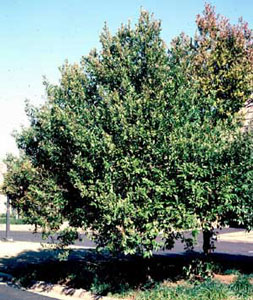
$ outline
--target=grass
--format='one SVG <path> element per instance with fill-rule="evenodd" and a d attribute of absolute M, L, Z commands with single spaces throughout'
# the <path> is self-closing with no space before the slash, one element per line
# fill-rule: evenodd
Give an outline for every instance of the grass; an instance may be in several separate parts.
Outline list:
<path fill-rule="evenodd" d="M 253 300 L 253 289 L 252 284 L 250 284 L 248 276 L 240 275 L 235 282 L 229 285 L 223 284 L 217 281 L 210 279 L 204 282 L 193 285 L 179 285 L 175 287 L 171 287 L 164 285 L 159 285 L 154 288 L 155 289 L 143 291 L 136 294 L 132 299 L 139 300 L 197 300 L 195 299 L 202 300 Z"/>
<path fill-rule="evenodd" d="M 24 222 L 25 221 L 19 218 L 18 220 L 14 215 L 11 215 L 10 218 L 10 224 L 14 225 L 25 224 Z M 0 214 L 0 224 L 6 224 L 6 214 Z"/>
<path fill-rule="evenodd" d="M 10 224 L 14 225 L 25 224 L 23 220 L 21 219 L 16 219 L 15 217 L 11 217 L 10 220 Z M 3 218 L 1 215 L 0 220 L 0 224 L 6 224 L 6 219 L 5 215 Z"/>

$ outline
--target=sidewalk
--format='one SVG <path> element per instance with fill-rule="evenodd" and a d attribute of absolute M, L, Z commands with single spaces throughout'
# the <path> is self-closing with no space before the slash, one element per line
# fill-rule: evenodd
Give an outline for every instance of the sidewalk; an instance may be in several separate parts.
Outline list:
<path fill-rule="evenodd" d="M 220 241 L 224 241 L 236 243 L 238 242 L 247 243 L 252 243 L 253 245 L 253 232 L 239 231 L 241 232 L 234 232 L 221 234 L 218 236 L 218 240 Z"/>
<path fill-rule="evenodd" d="M 35 228 L 35 226 L 34 225 L 22 224 L 15 225 L 11 224 L 10 227 L 11 231 L 26 231 L 33 232 Z M 5 231 L 6 229 L 6 225 L 4 224 L 0 224 L 0 231 Z M 65 222 L 60 228 L 62 229 L 69 228 L 69 226 L 67 222 Z M 37 232 L 41 232 L 42 231 L 40 227 L 39 229 L 38 227 Z M 84 232 L 80 229 L 76 230 L 80 233 Z"/>
<path fill-rule="evenodd" d="M 31 225 L 24 224 L 21 224 L 17 225 L 10 225 L 11 231 L 28 231 L 33 232 L 35 227 Z M 4 224 L 0 224 L 0 231 L 5 231 L 6 229 L 6 225 Z"/>
<path fill-rule="evenodd" d="M 38 251 L 43 248 L 41 244 L 42 243 L 26 242 L 14 241 L 12 242 L 0 241 L 0 259 L 3 258 L 8 258 L 17 256 L 21 254 L 22 252 L 27 251 Z"/>

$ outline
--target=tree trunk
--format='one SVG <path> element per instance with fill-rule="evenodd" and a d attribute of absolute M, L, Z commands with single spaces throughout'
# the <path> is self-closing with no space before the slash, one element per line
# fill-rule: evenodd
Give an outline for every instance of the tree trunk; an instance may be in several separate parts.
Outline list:
<path fill-rule="evenodd" d="M 5 240 L 8 241 L 13 241 L 13 240 L 10 236 L 10 200 L 8 196 L 7 195 L 6 210 L 6 231 Z"/>
<path fill-rule="evenodd" d="M 212 235 L 213 234 L 212 230 L 203 230 L 203 250 L 205 255 L 206 253 L 206 255 L 210 254 L 213 248 L 212 245 L 211 241 Z"/>

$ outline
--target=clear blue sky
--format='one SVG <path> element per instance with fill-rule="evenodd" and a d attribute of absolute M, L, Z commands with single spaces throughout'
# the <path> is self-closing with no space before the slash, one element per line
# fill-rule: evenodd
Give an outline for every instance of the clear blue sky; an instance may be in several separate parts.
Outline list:
<path fill-rule="evenodd" d="M 57 82 L 59 78 L 58 68 L 67 59 L 71 62 L 79 62 L 82 55 L 86 55 L 91 48 L 99 47 L 99 34 L 106 20 L 113 33 L 121 23 L 126 23 L 130 18 L 135 24 L 141 7 L 155 13 L 155 17 L 162 20 L 162 35 L 168 45 L 173 37 L 184 31 L 188 34 L 193 35 L 195 31 L 195 16 L 203 10 L 205 0 L 136 0 L 121 1 L 111 0 L 24 0 L 0 0 L 0 36 L 1 40 L 0 51 L 0 159 L 7 152 L 17 153 L 14 141 L 10 134 L 14 128 L 19 129 L 21 124 L 27 124 L 24 112 L 24 102 L 27 97 L 32 103 L 39 104 L 43 102 L 44 90 L 42 84 L 42 76 L 46 75 L 50 82 Z M 253 0 L 218 0 L 209 2 L 216 6 L 217 12 L 228 17 L 234 24 L 241 15 L 253 28 Z"/>

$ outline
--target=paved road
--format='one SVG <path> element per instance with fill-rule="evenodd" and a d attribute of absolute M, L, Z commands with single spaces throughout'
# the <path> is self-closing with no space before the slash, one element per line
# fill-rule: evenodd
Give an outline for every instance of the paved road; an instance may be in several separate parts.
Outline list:
<path fill-rule="evenodd" d="M 219 233 L 218 235 L 218 241 L 215 242 L 215 253 L 221 253 L 233 255 L 249 256 L 253 258 L 253 243 L 239 242 L 233 242 L 223 241 L 219 240 Z M 179 242 L 176 242 L 174 248 L 168 251 L 164 251 L 167 253 L 174 253 L 174 254 L 178 253 L 182 253 L 184 252 L 184 248 L 181 242 L 177 241 Z M 203 252 L 202 248 L 203 242 L 202 234 L 199 234 L 198 240 L 196 245 L 194 247 L 194 251 L 197 252 Z M 245 230 L 243 229 L 227 228 L 228 229 L 223 229 L 219 232 L 220 234 L 236 232 L 245 232 Z M 158 253 L 163 254 L 161 251 Z"/>
<path fill-rule="evenodd" d="M 27 231 L 11 231 L 10 236 L 14 241 L 20 241 L 37 242 L 41 243 L 42 242 L 52 242 L 53 240 L 49 238 L 50 239 L 44 240 L 42 238 L 42 234 L 40 233 L 34 233 Z M 94 242 L 90 241 L 84 234 L 80 235 L 81 240 L 75 242 L 75 245 L 87 247 L 94 247 L 96 246 Z M 5 237 L 5 231 L 0 231 L 0 240 L 4 239 Z M 56 238 L 54 239 L 55 243 L 57 241 Z"/>
<path fill-rule="evenodd" d="M 54 298 L 43 296 L 36 294 L 28 292 L 15 288 L 8 286 L 4 284 L 0 284 L 0 300 L 56 300 L 58 299 Z"/>
<path fill-rule="evenodd" d="M 237 261 L 239 259 L 243 261 L 247 265 L 252 265 L 253 259 L 253 243 L 247 243 L 239 242 L 235 243 L 222 241 L 218 241 L 216 244 L 216 249 L 215 251 L 218 255 L 227 256 Z M 53 300 L 57 300 L 56 298 L 52 298 L 38 295 L 21 290 L 8 286 L 0 284 L 0 300 Z M 11 237 L 16 241 L 44 242 L 43 241 L 40 233 L 34 234 L 30 232 L 11 231 Z M 177 241 L 174 248 L 168 251 L 160 251 L 156 253 L 165 256 L 175 255 L 184 253 L 184 248 L 182 244 Z M 76 242 L 76 245 L 80 245 L 86 247 L 95 247 L 95 244 L 91 241 L 87 239 L 84 235 L 80 235 L 81 240 Z M 198 242 L 194 249 L 195 252 L 202 252 L 202 235 L 199 235 Z M 239 229 L 226 229 L 221 231 L 223 233 L 231 232 L 240 231 Z M 5 232 L 0 230 L 0 240 L 5 237 Z"/>
<path fill-rule="evenodd" d="M 216 248 L 214 253 L 221 253 L 237 255 L 249 256 L 253 257 L 253 243 L 233 242 L 219 241 L 215 243 Z M 39 242 L 43 242 L 41 235 L 41 233 L 34 234 L 30 232 L 11 231 L 11 236 L 14 241 L 24 241 Z M 173 249 L 164 251 L 159 251 L 158 254 L 177 254 L 184 253 L 184 246 L 180 241 L 176 241 Z M 86 237 L 82 233 L 80 236 L 81 240 L 76 242 L 75 245 L 94 248 L 96 245 Z M 198 252 L 202 252 L 202 236 L 200 233 L 197 244 L 194 248 L 194 251 Z M 245 231 L 242 229 L 234 229 L 230 228 L 228 229 L 224 229 L 219 232 L 224 233 L 240 231 Z M 5 237 L 5 232 L 0 230 L 0 240 Z"/>

